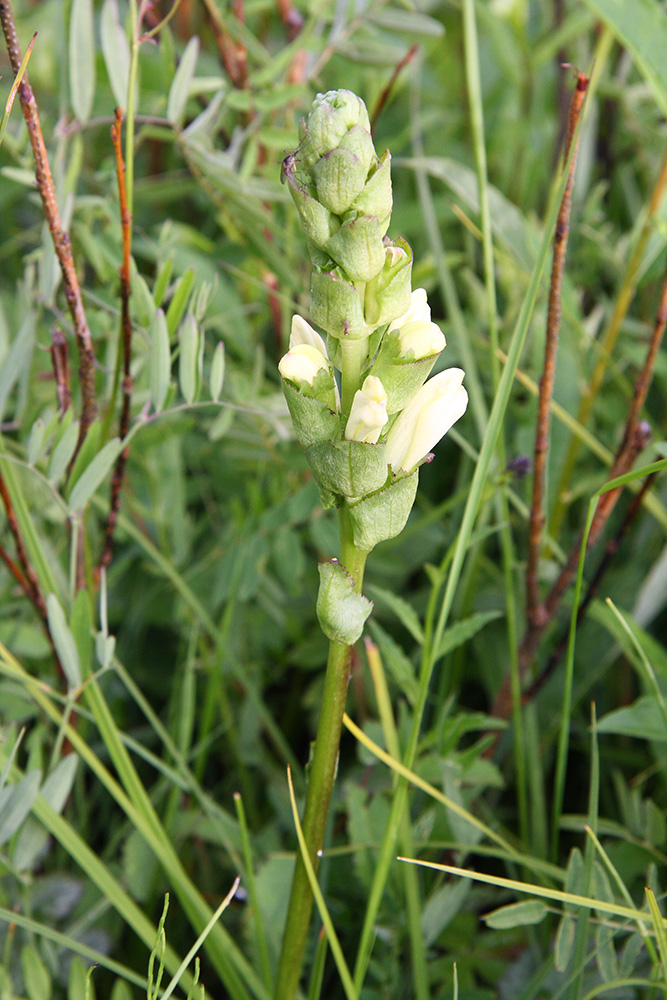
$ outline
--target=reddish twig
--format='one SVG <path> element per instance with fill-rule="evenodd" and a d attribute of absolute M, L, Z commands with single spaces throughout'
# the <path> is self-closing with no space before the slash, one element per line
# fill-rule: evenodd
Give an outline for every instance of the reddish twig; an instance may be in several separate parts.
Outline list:
<path fill-rule="evenodd" d="M 577 610 L 577 627 L 581 623 L 594 597 L 598 594 L 602 580 L 626 536 L 640 509 L 647 493 L 656 477 L 657 473 L 652 473 L 645 478 L 640 489 L 634 497 L 626 512 L 624 519 L 613 537 L 606 546 L 604 554 L 596 571 L 590 582 L 586 593 Z M 554 671 L 565 652 L 569 637 L 569 627 L 563 633 L 559 642 L 547 661 L 541 672 L 523 694 L 522 701 L 525 705 L 534 699 Z M 648 425 L 646 425 L 646 440 L 649 435 Z"/>
<path fill-rule="evenodd" d="M 282 313 L 279 298 L 279 282 L 277 277 L 272 271 L 266 270 L 263 274 L 263 282 L 267 289 L 268 293 L 268 302 L 273 324 L 273 329 L 277 352 L 281 355 L 284 351 L 282 317 Z"/>
<path fill-rule="evenodd" d="M 628 472 L 632 467 L 638 455 L 647 443 L 647 427 L 638 420 L 652 380 L 656 359 L 667 323 L 667 271 L 663 280 L 660 298 L 649 346 L 644 362 L 635 382 L 635 387 L 621 443 L 606 481 L 610 481 Z M 522 680 L 532 663 L 544 630 L 555 615 L 563 596 L 573 579 L 578 564 L 582 535 L 581 531 L 557 579 L 553 585 L 543 605 L 544 613 L 539 625 L 527 629 L 519 650 L 519 667 Z M 621 491 L 619 487 L 601 494 L 590 529 L 587 544 L 587 551 L 594 546 L 615 506 Z M 500 718 L 508 718 L 511 712 L 511 696 L 509 678 L 505 678 L 490 713 Z"/>
<path fill-rule="evenodd" d="M 62 414 L 71 406 L 71 393 L 68 360 L 68 348 L 66 339 L 62 330 L 57 326 L 52 329 L 52 342 L 50 350 L 55 381 L 58 407 Z"/>
<path fill-rule="evenodd" d="M 123 381 L 122 388 L 123 398 L 119 428 L 119 434 L 122 441 L 129 432 L 132 385 L 131 368 L 131 341 L 132 331 L 129 305 L 131 288 L 131 217 L 128 206 L 121 138 L 121 128 L 124 112 L 118 107 L 115 111 L 115 122 L 111 129 L 111 135 L 116 162 L 122 235 L 122 259 L 120 268 L 121 334 L 123 354 Z M 112 478 L 110 508 L 106 524 L 104 545 L 100 561 L 100 568 L 107 567 L 111 562 L 113 551 L 113 536 L 120 507 L 121 493 L 126 463 L 129 453 L 129 447 L 125 447 L 118 457 Z"/>
<path fill-rule="evenodd" d="M 371 122 L 371 132 L 373 132 L 376 122 L 380 115 L 391 93 L 402 70 L 414 59 L 419 47 L 417 44 L 413 44 L 405 55 L 398 63 L 395 67 L 389 80 L 379 97 L 370 120 Z"/>
<path fill-rule="evenodd" d="M 292 42 L 299 34 L 303 26 L 304 20 L 301 14 L 290 0 L 277 0 L 277 2 L 281 18 L 287 30 L 289 41 Z"/>
<path fill-rule="evenodd" d="M 543 371 L 539 385 L 538 413 L 535 438 L 533 488 L 529 523 L 528 556 L 526 572 L 527 618 L 528 630 L 539 629 L 544 619 L 544 611 L 539 598 L 538 569 L 542 534 L 545 522 L 544 498 L 551 412 L 550 408 L 553 391 L 562 306 L 561 301 L 562 282 L 569 231 L 569 225 L 577 152 L 576 147 L 570 165 L 567 182 L 560 208 L 555 232 Z M 569 158 L 588 83 L 588 76 L 578 72 L 576 89 L 571 103 L 565 152 L 565 163 Z"/>
<path fill-rule="evenodd" d="M 642 367 L 637 377 L 622 440 L 609 475 L 610 480 L 623 475 L 631 469 L 642 446 L 643 434 L 639 419 L 652 379 L 655 363 L 667 321 L 667 275 L 666 271 L 648 351 Z M 574 547 L 558 578 L 553 585 L 545 602 L 545 610 L 549 619 L 553 616 L 564 593 L 571 580 L 578 561 L 578 546 Z M 590 529 L 588 547 L 592 547 L 599 536 L 620 495 L 621 487 L 602 494 Z"/>
<path fill-rule="evenodd" d="M 238 70 L 238 81 L 235 85 L 240 89 L 247 89 L 248 85 L 248 66 L 247 51 L 244 45 L 239 42 L 236 46 L 236 59 Z M 245 24 L 244 0 L 231 0 L 231 9 L 239 24 Z"/>
<path fill-rule="evenodd" d="M 24 578 L 22 585 L 27 595 L 42 618 L 46 621 L 46 607 L 37 576 L 29 560 L 27 551 L 25 547 L 9 492 L 4 479 L 0 474 L 0 493 L 5 509 L 10 530 L 13 537 L 17 555 Z"/>
<path fill-rule="evenodd" d="M 230 80 L 235 88 L 241 89 L 243 76 L 242 64 L 247 67 L 247 57 L 244 46 L 240 43 L 236 43 L 229 34 L 214 0 L 203 0 L 205 10 L 218 50 L 222 64 Z"/>
<path fill-rule="evenodd" d="M 65 294 L 71 314 L 79 353 L 79 374 L 82 396 L 82 407 L 77 452 L 80 447 L 92 422 L 95 418 L 97 409 L 95 394 L 95 357 L 90 333 L 85 314 L 69 236 L 62 226 L 45 145 L 41 129 L 36 102 L 26 73 L 19 88 L 19 97 L 27 126 L 35 162 L 36 181 L 42 200 L 47 221 L 63 276 Z M 0 22 L 5 38 L 13 72 L 18 73 L 22 60 L 21 50 L 11 7 L 9 0 L 1 0 L 0 5 Z"/>

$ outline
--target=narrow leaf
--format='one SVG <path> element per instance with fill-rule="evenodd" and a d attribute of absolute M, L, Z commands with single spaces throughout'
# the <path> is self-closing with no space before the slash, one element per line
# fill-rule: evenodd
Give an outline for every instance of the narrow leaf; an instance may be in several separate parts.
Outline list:
<path fill-rule="evenodd" d="M 538 900 L 529 900 L 503 906 L 483 916 L 484 920 L 488 927 L 495 929 L 507 929 L 522 926 L 537 924 L 541 922 L 549 911 L 546 904 Z"/>
<path fill-rule="evenodd" d="M 210 389 L 211 397 L 216 403 L 220 399 L 224 382 L 225 364 L 225 351 L 224 342 L 220 341 L 215 348 L 211 365 L 210 378 Z"/>
<path fill-rule="evenodd" d="M 11 391 L 21 375 L 29 365 L 34 345 L 35 321 L 33 313 L 28 313 L 19 330 L 8 354 L 4 359 L 0 368 L 0 417 L 3 416 L 8 397 Z M 34 187 L 34 177 L 32 183 Z"/>
<path fill-rule="evenodd" d="M 167 118 L 178 125 L 182 125 L 189 95 L 189 91 L 195 70 L 199 52 L 199 40 L 195 35 L 188 43 L 184 51 L 175 74 L 170 88 L 167 105 Z"/>
<path fill-rule="evenodd" d="M 69 69 L 71 102 L 76 118 L 80 121 L 85 121 L 90 117 L 95 91 L 95 48 L 92 0 L 72 0 L 69 39 Z"/>
<path fill-rule="evenodd" d="M 81 682 L 81 672 L 78 654 L 75 642 L 66 620 L 63 610 L 56 595 L 51 592 L 46 599 L 49 630 L 61 664 L 64 671 L 70 688 L 77 688 Z"/>
<path fill-rule="evenodd" d="M 644 696 L 636 701 L 629 707 L 613 711 L 602 718 L 598 725 L 598 733 L 625 735 L 641 739 L 647 739 L 662 742 L 667 741 L 667 729 L 662 711 L 655 696 Z"/>
<path fill-rule="evenodd" d="M 488 623 L 502 616 L 502 612 L 498 610 L 476 613 L 461 621 L 456 623 L 445 631 L 434 655 L 435 661 L 462 645 L 470 639 Z"/>
<path fill-rule="evenodd" d="M 623 47 L 629 50 L 638 68 L 650 83 L 655 98 L 661 107 L 663 114 L 667 114 L 667 68 L 664 55 L 667 48 L 667 21 L 664 5 L 655 0 L 634 0 L 630 3 L 619 0 L 584 0 L 587 4 L 609 27 Z"/>
<path fill-rule="evenodd" d="M 180 348 L 179 363 L 179 381 L 182 394 L 187 403 L 192 403 L 196 398 L 199 380 L 198 364 L 199 360 L 201 335 L 195 318 L 192 313 L 188 313 L 183 323 L 179 329 L 179 344 Z"/>
<path fill-rule="evenodd" d="M 27 461 L 29 465 L 34 466 L 40 456 L 44 439 L 45 427 L 44 421 L 39 417 L 34 423 L 31 429 L 26 450 Z"/>
<path fill-rule="evenodd" d="M 54 485 L 58 483 L 64 474 L 75 451 L 79 433 L 79 421 L 73 420 L 65 430 L 53 450 L 51 454 L 48 471 L 48 478 Z"/>
<path fill-rule="evenodd" d="M 159 309 L 155 312 L 150 332 L 151 344 L 150 369 L 150 381 L 151 395 L 155 411 L 160 412 L 164 405 L 169 385 L 171 361 L 169 336 L 166 319 L 163 311 Z"/>
<path fill-rule="evenodd" d="M 25 945 L 21 952 L 21 963 L 26 992 L 29 1000 L 51 1000 L 52 992 L 52 986 L 51 977 L 46 966 L 35 949 L 29 945 Z"/>
<path fill-rule="evenodd" d="M 370 587 L 366 588 L 373 597 L 388 607 L 411 634 L 417 643 L 423 644 L 424 638 L 422 627 L 418 616 L 413 607 L 400 597 L 385 589 L 375 586 Z"/>
<path fill-rule="evenodd" d="M 14 834 L 28 816 L 37 796 L 41 779 L 41 772 L 37 769 L 28 773 L 18 784 L 11 786 L 5 786 L 0 793 L 0 846 L 4 845 Z"/>
<path fill-rule="evenodd" d="M 106 477 L 122 449 L 122 443 L 119 438 L 114 438 L 105 445 L 93 459 L 72 488 L 68 501 L 68 505 L 72 511 L 82 511 L 90 499 Z"/>
<path fill-rule="evenodd" d="M 166 316 L 166 320 L 169 338 L 173 336 L 184 314 L 194 283 L 194 272 L 193 268 L 189 268 L 182 276 L 172 297 Z"/>
<path fill-rule="evenodd" d="M 128 41 L 120 22 L 117 0 L 104 0 L 101 13 L 101 39 L 102 51 L 111 87 L 116 104 L 123 108 L 127 108 L 127 99 L 130 64 L 130 54 Z"/>

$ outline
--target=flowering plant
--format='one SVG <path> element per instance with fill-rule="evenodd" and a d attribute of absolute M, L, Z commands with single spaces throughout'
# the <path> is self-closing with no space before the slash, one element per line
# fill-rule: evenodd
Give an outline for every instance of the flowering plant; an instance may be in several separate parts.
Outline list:
<path fill-rule="evenodd" d="M 398 535 L 404 528 L 416 496 L 419 466 L 431 459 L 430 451 L 467 409 L 462 369 L 450 368 L 428 379 L 446 339 L 431 317 L 425 289 L 411 290 L 412 251 L 405 241 L 387 237 L 392 208 L 390 153 L 376 156 L 365 103 L 348 90 L 318 95 L 307 118 L 299 124 L 299 147 L 283 161 L 283 175 L 299 213 L 313 267 L 311 282 L 311 318 L 325 332 L 326 340 L 299 315 L 293 318 L 289 349 L 278 365 L 296 436 L 303 445 L 324 506 L 338 508 L 340 527 L 340 558 L 321 565 L 317 610 L 319 622 L 331 645 L 303 826 L 312 865 L 316 869 L 333 783 L 348 680 L 350 650 L 361 635 L 373 605 L 361 593 L 366 556 L 378 542 Z M 277 1000 L 291 1000 L 296 994 L 312 901 L 305 869 L 298 861 L 293 883 L 276 994 Z"/>

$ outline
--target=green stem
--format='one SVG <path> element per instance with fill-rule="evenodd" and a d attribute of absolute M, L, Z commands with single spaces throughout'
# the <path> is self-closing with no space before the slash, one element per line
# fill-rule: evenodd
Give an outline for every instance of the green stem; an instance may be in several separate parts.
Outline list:
<path fill-rule="evenodd" d="M 349 415 L 355 393 L 360 388 L 362 367 L 365 360 L 368 343 L 366 337 L 355 340 L 341 340 L 342 360 L 342 417 L 345 422 Z"/>
<path fill-rule="evenodd" d="M 318 851 L 322 848 L 337 766 L 343 715 L 345 711 L 352 647 L 336 642 L 330 642 L 322 704 L 308 786 L 302 826 L 311 862 L 316 872 L 319 862 Z M 275 1000 L 294 1000 L 297 994 L 307 941 L 313 902 L 312 893 L 304 864 L 298 854 L 294 873 L 275 992 Z M 347 509 L 343 506 L 340 510 L 341 561 L 353 578 L 356 592 L 361 592 L 366 553 L 355 549 Z"/>

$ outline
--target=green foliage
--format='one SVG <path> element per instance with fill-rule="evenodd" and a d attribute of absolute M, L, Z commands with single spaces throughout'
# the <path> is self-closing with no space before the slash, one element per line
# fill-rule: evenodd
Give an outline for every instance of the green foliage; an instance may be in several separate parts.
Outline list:
<path fill-rule="evenodd" d="M 660 906 L 667 879 L 665 487 L 658 473 L 575 637 L 570 699 L 561 663 L 515 717 L 498 722 L 487 715 L 521 638 L 530 478 L 520 478 L 521 458 L 532 454 L 546 306 L 559 129 L 564 125 L 558 94 L 572 89 L 561 62 L 594 69 L 583 126 L 565 281 L 547 496 L 548 533 L 539 569 L 544 590 L 577 540 L 590 498 L 605 480 L 653 324 L 667 244 L 664 197 L 648 212 L 663 161 L 667 19 L 658 1 L 568 3 L 556 28 L 549 4 L 477 4 L 478 93 L 470 86 L 469 4 L 409 8 L 382 0 L 344 8 L 327 2 L 290 8 L 248 2 L 242 21 L 227 3 L 178 6 L 154 5 L 140 26 L 135 2 L 16 4 L 21 44 L 39 31 L 29 68 L 64 224 L 68 228 L 94 349 L 97 415 L 82 444 L 79 362 L 61 276 L 35 187 L 28 131 L 15 105 L 0 148 L 0 473 L 15 521 L 0 513 L 0 765 L 0 994 L 9 997 L 131 1000 L 172 982 L 175 996 L 268 1000 L 277 963 L 296 840 L 285 772 L 290 764 L 297 803 L 303 802 L 308 748 L 319 711 L 326 649 L 316 618 L 317 564 L 337 555 L 333 511 L 324 511 L 280 392 L 277 361 L 286 349 L 292 312 L 308 315 L 309 255 L 279 165 L 297 141 L 297 124 L 317 92 L 344 86 L 362 95 L 372 115 L 376 149 L 393 154 L 393 236 L 405 236 L 414 251 L 414 286 L 424 286 L 448 342 L 446 363 L 466 369 L 470 413 L 422 471 L 415 509 L 402 536 L 378 544 L 367 572 L 372 646 L 353 661 L 348 710 L 361 735 L 344 737 L 320 880 L 328 940 L 313 941 L 302 987 L 309 1000 L 584 996 L 615 988 L 632 998 L 664 992 L 667 942 Z M 122 246 L 117 179 L 109 128 L 121 104 L 133 238 L 130 270 L 132 339 L 130 423 L 124 432 L 119 280 Z M 667 379 L 663 349 L 644 413 L 654 437 L 639 463 L 664 455 Z M 636 288 L 584 428 L 578 418 L 616 304 Z M 51 352 L 56 326 L 65 332 L 73 404 L 61 412 Z M 117 461 L 128 448 L 110 564 L 100 568 Z M 561 611 L 539 649 L 538 677 L 568 626 Z M 488 178 L 480 175 L 471 116 L 480 105 Z M 559 730 L 563 735 L 563 808 L 552 811 Z M 18 533 L 37 583 L 16 579 Z M 617 532 L 637 481 L 623 492 L 605 539 Z M 490 310 L 483 236 L 491 239 L 495 306 Z M 406 871 L 396 854 L 447 866 Z M 159 947 L 158 928 L 166 892 L 172 902 Z M 508 365 L 490 355 L 494 329 Z M 562 481 L 572 438 L 580 450 Z M 583 572 L 589 579 L 601 555 L 589 554 Z M 222 908 L 238 873 L 243 889 Z M 13 76 L 3 70 L 4 106 Z M 591 700 L 599 720 L 591 738 Z M 419 51 L 393 75 L 414 44 Z"/>

